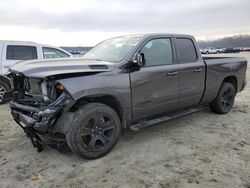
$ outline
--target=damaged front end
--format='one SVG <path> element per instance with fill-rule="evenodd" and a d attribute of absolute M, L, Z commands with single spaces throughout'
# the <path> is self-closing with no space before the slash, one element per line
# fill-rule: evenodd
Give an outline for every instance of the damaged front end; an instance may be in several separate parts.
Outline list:
<path fill-rule="evenodd" d="M 38 152 L 42 151 L 42 144 L 47 144 L 53 146 L 62 144 L 65 145 L 65 135 L 63 131 L 59 132 L 55 130 L 56 123 L 61 116 L 66 113 L 65 118 L 70 115 L 67 112 L 74 103 L 74 101 L 63 85 L 59 83 L 51 78 L 46 78 L 42 79 L 38 78 L 32 78 L 26 77 L 20 73 L 12 73 L 10 74 L 12 85 L 13 95 L 13 99 L 10 104 L 11 112 L 14 119 L 23 129 L 26 134 L 31 140 L 33 146 L 37 148 Z"/>

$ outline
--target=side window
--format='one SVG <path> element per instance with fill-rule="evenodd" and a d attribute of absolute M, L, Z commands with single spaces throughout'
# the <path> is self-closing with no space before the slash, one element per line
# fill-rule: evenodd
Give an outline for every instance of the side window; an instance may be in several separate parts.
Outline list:
<path fill-rule="evenodd" d="M 176 46 L 177 50 L 178 58 L 179 63 L 191 63 L 196 61 L 198 57 L 197 56 L 196 50 L 193 41 L 191 39 L 183 38 L 177 38 L 176 41 Z"/>
<path fill-rule="evenodd" d="M 70 57 L 69 55 L 60 50 L 54 48 L 44 47 L 43 48 L 43 55 L 44 59 L 60 58 L 66 58 Z"/>
<path fill-rule="evenodd" d="M 37 59 L 37 48 L 34 46 L 28 46 L 12 45 L 8 45 L 7 48 L 6 59 L 9 60 L 26 60 Z"/>
<path fill-rule="evenodd" d="M 172 48 L 171 41 L 170 39 L 166 38 L 162 38 L 160 39 L 155 39 L 151 40 L 145 44 L 145 45 L 141 50 L 141 51 L 144 55 L 145 59 L 145 65 L 148 66 L 166 65 L 173 64 Z"/>

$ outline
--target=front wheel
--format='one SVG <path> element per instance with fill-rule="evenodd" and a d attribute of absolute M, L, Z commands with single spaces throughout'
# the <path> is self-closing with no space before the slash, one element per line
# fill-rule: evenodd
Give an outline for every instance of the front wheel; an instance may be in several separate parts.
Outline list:
<path fill-rule="evenodd" d="M 220 114 L 224 114 L 228 113 L 231 109 L 234 103 L 235 96 L 236 92 L 234 86 L 230 83 L 224 82 L 226 83 L 223 83 L 217 96 L 210 104 L 210 107 L 213 112 Z"/>
<path fill-rule="evenodd" d="M 67 142 L 71 150 L 75 153 L 84 158 L 91 159 L 95 159 L 101 157 L 105 155 L 111 151 L 115 145 L 118 139 L 121 129 L 121 123 L 119 117 L 115 111 L 110 107 L 104 104 L 98 103 L 90 103 L 85 105 L 77 111 L 75 116 L 76 120 L 70 128 L 66 136 Z"/>
<path fill-rule="evenodd" d="M 5 92 L 10 90 L 10 88 L 8 84 L 0 80 L 0 104 L 5 104 L 3 103 L 7 102 L 4 98 L 4 96 Z"/>

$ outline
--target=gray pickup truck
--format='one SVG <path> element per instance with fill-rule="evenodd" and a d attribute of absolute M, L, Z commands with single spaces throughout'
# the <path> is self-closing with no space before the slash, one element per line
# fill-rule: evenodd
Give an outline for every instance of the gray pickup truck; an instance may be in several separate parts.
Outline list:
<path fill-rule="evenodd" d="M 246 82 L 247 61 L 243 58 L 202 57 L 195 39 L 188 35 L 166 34 L 148 34 L 146 35 L 134 35 L 112 38 L 100 43 L 85 55 L 83 59 L 38 60 L 28 61 L 17 64 L 11 68 L 8 76 L 11 77 L 12 87 L 14 97 L 10 105 L 12 115 L 14 119 L 23 129 L 38 151 L 42 151 L 44 143 L 62 150 L 68 147 L 75 153 L 84 158 L 93 159 L 103 156 L 112 150 L 116 143 L 122 128 L 128 128 L 136 130 L 198 111 L 208 104 L 213 112 L 221 114 L 228 113 L 233 105 L 236 94 L 244 89 Z"/>

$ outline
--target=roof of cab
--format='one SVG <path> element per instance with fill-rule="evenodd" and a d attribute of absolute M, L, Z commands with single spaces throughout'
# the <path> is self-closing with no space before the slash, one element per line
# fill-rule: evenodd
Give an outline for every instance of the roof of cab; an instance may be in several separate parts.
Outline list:
<path fill-rule="evenodd" d="M 135 34 L 127 35 L 117 36 L 120 37 L 148 37 L 161 36 L 165 36 L 180 37 L 184 37 L 193 38 L 193 36 L 191 35 L 185 34 L 169 33 L 145 33 L 143 34 Z M 116 38 L 115 36 L 114 38 Z"/>

